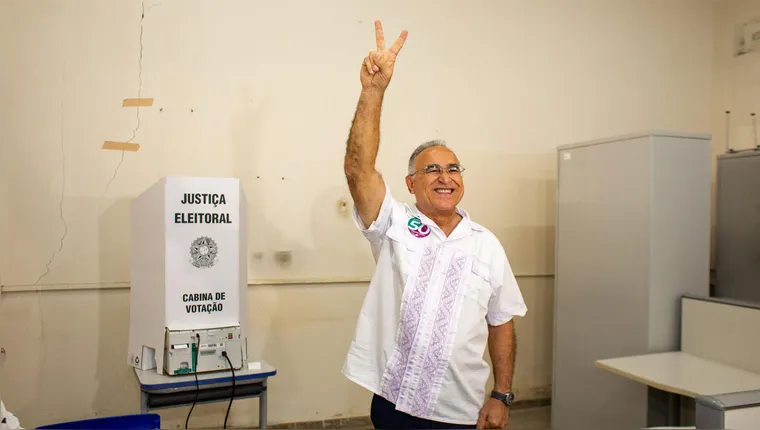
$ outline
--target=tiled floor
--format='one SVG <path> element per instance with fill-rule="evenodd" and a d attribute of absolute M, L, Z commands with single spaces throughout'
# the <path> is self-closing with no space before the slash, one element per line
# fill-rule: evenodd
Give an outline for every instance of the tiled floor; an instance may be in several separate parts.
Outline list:
<path fill-rule="evenodd" d="M 507 427 L 510 430 L 550 430 L 550 405 L 541 407 L 511 410 L 509 423 Z"/>
<path fill-rule="evenodd" d="M 511 411 L 510 418 L 507 429 L 512 430 L 546 430 L 550 429 L 550 406 L 539 406 L 541 407 L 518 408 Z M 302 429 L 306 428 L 311 429 L 329 428 L 336 429 L 357 429 L 366 430 L 373 429 L 368 417 L 366 418 L 358 418 L 309 423 L 299 423 L 287 425 L 270 426 L 270 428 L 277 429 L 287 428 L 292 429 Z"/>

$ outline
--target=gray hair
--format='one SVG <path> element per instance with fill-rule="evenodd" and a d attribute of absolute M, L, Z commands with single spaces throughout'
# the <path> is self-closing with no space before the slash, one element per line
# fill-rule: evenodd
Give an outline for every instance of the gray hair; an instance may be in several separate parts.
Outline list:
<path fill-rule="evenodd" d="M 442 140 L 436 139 L 424 143 L 420 145 L 414 150 L 409 159 L 408 166 L 408 174 L 411 175 L 415 172 L 415 162 L 420 153 L 429 148 L 434 147 L 443 147 L 448 148 L 446 142 Z"/>

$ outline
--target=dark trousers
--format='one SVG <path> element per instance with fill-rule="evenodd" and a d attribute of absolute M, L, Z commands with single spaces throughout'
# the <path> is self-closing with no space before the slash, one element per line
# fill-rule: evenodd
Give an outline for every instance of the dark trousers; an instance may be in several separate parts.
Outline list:
<path fill-rule="evenodd" d="M 444 423 L 415 417 L 395 409 L 395 405 L 389 401 L 380 396 L 374 395 L 372 399 L 370 416 L 375 429 L 382 430 L 393 430 L 430 429 L 475 429 L 477 425 L 465 425 Z"/>

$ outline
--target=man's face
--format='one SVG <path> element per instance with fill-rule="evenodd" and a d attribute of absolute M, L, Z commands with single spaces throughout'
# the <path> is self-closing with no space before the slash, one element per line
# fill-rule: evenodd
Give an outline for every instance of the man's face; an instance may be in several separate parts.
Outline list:
<path fill-rule="evenodd" d="M 418 155 L 415 161 L 415 174 L 406 177 L 406 181 L 409 191 L 415 195 L 418 208 L 428 216 L 447 215 L 452 213 L 464 195 L 464 186 L 461 172 L 458 172 L 459 162 L 455 154 L 447 148 L 440 146 L 435 146 L 427 149 Z"/>

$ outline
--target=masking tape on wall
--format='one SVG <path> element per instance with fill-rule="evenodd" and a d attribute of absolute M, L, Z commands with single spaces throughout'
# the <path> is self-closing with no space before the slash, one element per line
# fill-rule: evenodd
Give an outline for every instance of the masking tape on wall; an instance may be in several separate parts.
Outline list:
<path fill-rule="evenodd" d="M 125 107 L 149 107 L 153 105 L 154 98 L 131 98 L 129 99 L 124 99 L 122 106 Z"/>
<path fill-rule="evenodd" d="M 121 142 L 105 141 L 101 149 L 114 150 L 131 151 L 135 151 L 139 150 L 140 146 L 138 143 Z"/>

